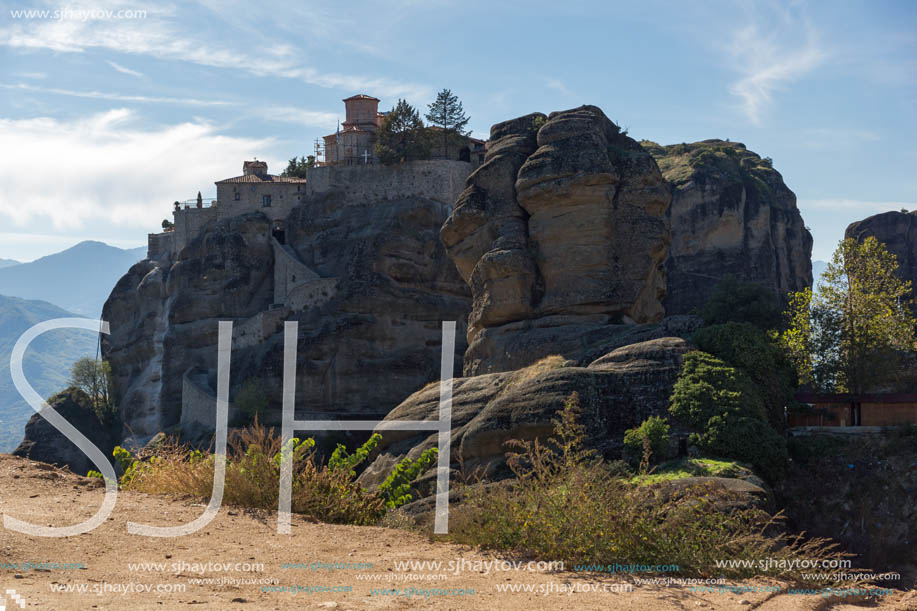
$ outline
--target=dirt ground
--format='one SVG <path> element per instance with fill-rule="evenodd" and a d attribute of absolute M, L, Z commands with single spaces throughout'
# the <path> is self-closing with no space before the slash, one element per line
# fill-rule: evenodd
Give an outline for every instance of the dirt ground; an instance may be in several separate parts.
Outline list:
<path fill-rule="evenodd" d="M 201 504 L 121 491 L 112 517 L 92 532 L 69 538 L 31 537 L 0 528 L 0 608 L 8 609 L 215 609 L 226 610 L 278 609 L 471 609 L 494 610 L 585 609 L 626 609 L 630 611 L 686 610 L 845 611 L 864 609 L 917 610 L 917 592 L 898 592 L 889 596 L 847 598 L 755 592 L 691 592 L 688 585 L 636 584 L 631 577 L 516 569 L 484 564 L 502 559 L 460 546 L 429 541 L 425 537 L 388 528 L 325 525 L 293 516 L 292 535 L 278 535 L 274 513 L 254 514 L 225 506 L 204 530 L 181 538 L 151 538 L 127 534 L 127 520 L 163 526 L 188 523 L 204 511 Z M 104 490 L 91 480 L 39 463 L 0 454 L 0 513 L 40 525 L 64 526 L 86 520 L 100 507 Z M 396 567 L 400 561 L 443 561 L 444 569 Z M 787 585 L 762 579 L 728 584 L 749 587 Z M 23 567 L 25 563 L 52 565 L 38 569 Z M 131 567 L 134 563 L 156 563 L 161 566 Z M 298 562 L 303 568 L 282 566 Z M 500 591 L 514 586 L 520 591 Z"/>

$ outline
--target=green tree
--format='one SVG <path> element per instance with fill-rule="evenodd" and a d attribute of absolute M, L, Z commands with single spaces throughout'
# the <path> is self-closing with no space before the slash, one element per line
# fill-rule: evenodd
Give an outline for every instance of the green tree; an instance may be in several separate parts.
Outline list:
<path fill-rule="evenodd" d="M 200 191 L 198 191 L 196 201 L 197 207 L 200 208 L 203 206 L 203 202 L 202 195 Z"/>
<path fill-rule="evenodd" d="M 450 137 L 470 135 L 470 131 L 466 132 L 464 128 L 471 119 L 465 115 L 461 102 L 449 89 L 444 89 L 437 94 L 436 100 L 428 105 L 428 110 L 425 117 L 430 124 L 442 129 L 443 147 L 444 152 L 448 158 L 448 144 Z"/>
<path fill-rule="evenodd" d="M 762 400 L 768 423 L 777 431 L 782 431 L 785 426 L 784 408 L 793 402 L 793 397 L 798 387 L 796 371 L 779 343 L 777 333 L 763 330 L 750 323 L 738 322 L 729 322 L 700 328 L 695 334 L 692 341 L 699 349 L 716 357 L 747 375 L 757 388 L 756 393 Z"/>
<path fill-rule="evenodd" d="M 901 353 L 916 350 L 915 329 L 917 323 L 910 309 L 911 282 L 901 280 L 897 275 L 897 259 L 874 237 L 870 236 L 861 242 L 849 237 L 840 243 L 823 275 L 819 292 L 805 291 L 792 295 L 786 315 L 788 330 L 782 334 L 783 343 L 795 364 L 801 380 L 823 390 L 860 394 L 891 380 L 897 372 Z"/>
<path fill-rule="evenodd" d="M 310 155 L 307 157 L 293 158 L 289 160 L 288 165 L 282 174 L 282 176 L 288 177 L 305 178 L 307 177 L 307 171 L 315 166 L 316 160 L 314 155 Z"/>
<path fill-rule="evenodd" d="M 416 109 L 404 100 L 400 98 L 395 107 L 386 115 L 377 133 L 377 140 L 375 146 L 375 153 L 382 163 L 389 164 L 427 158 L 430 150 L 429 141 L 424 125 Z"/>
<path fill-rule="evenodd" d="M 92 407 L 101 420 L 105 420 L 108 416 L 116 411 L 113 395 L 114 386 L 111 368 L 109 362 L 89 357 L 84 357 L 77 360 L 71 367 L 70 386 L 80 389 L 90 398 Z"/>
<path fill-rule="evenodd" d="M 781 308 L 777 294 L 772 290 L 760 284 L 739 281 L 734 275 L 725 275 L 717 284 L 712 295 L 698 313 L 707 325 L 713 325 L 734 322 L 750 323 L 761 329 L 767 330 L 779 327 L 781 322 Z"/>
<path fill-rule="evenodd" d="M 741 368 L 731 366 L 724 361 L 704 352 L 697 351 L 686 354 L 683 368 L 674 387 L 670 402 L 669 413 L 680 423 L 693 431 L 688 439 L 706 454 L 746 462 L 772 481 L 780 478 L 784 472 L 787 456 L 785 439 L 767 422 L 765 401 L 760 388 Z"/>

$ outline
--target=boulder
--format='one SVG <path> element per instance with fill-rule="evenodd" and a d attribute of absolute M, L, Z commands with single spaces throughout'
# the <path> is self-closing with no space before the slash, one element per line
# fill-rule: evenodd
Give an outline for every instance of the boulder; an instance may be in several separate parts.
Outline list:
<path fill-rule="evenodd" d="M 740 280 L 760 284 L 774 290 L 775 298 L 812 286 L 811 257 L 812 239 L 797 208 L 795 194 L 787 187 L 769 159 L 763 159 L 740 143 L 713 139 L 694 143 L 663 146 L 645 140 L 642 145 L 655 159 L 672 192 L 672 201 L 668 211 L 671 229 L 671 242 L 666 263 L 666 294 L 664 303 L 666 315 L 689 314 L 706 303 L 721 277 L 731 275 Z"/>
<path fill-rule="evenodd" d="M 490 476 L 498 478 L 507 474 L 505 464 L 506 441 L 511 439 L 530 440 L 537 438 L 545 440 L 553 434 L 553 420 L 572 392 L 578 393 L 590 445 L 607 457 L 619 459 L 624 431 L 638 425 L 649 416 L 666 416 L 670 395 L 689 345 L 681 338 L 663 337 L 624 346 L 611 351 L 586 366 L 576 366 L 559 356 L 551 356 L 518 371 L 487 374 L 454 380 L 452 408 L 451 463 L 454 469 L 468 475 L 479 469 Z M 380 454 L 359 477 L 364 486 L 377 486 L 401 459 L 407 456 L 413 459 L 437 443 L 437 433 L 406 431 L 383 431 Z M 409 397 L 388 415 L 384 420 L 437 420 L 439 411 L 439 384 L 431 384 Z"/>
<path fill-rule="evenodd" d="M 615 323 L 650 323 L 662 320 L 665 281 L 662 266 L 667 251 L 668 228 L 665 216 L 671 194 L 651 156 L 627 136 L 594 105 L 549 114 L 535 113 L 494 125 L 484 163 L 467 178 L 466 187 L 439 233 L 448 254 L 471 289 L 473 300 L 468 322 L 468 348 L 463 369 L 466 376 L 505 371 L 533 362 L 558 350 L 547 343 L 522 336 L 543 334 L 539 329 L 563 327 L 574 335 Z M 509 335 L 524 352 L 506 349 Z"/>
<path fill-rule="evenodd" d="M 13 455 L 41 462 L 68 467 L 74 472 L 84 476 L 90 470 L 99 470 L 80 449 L 42 417 L 39 413 L 35 413 L 26 424 L 24 439 L 12 453 Z M 89 397 L 81 391 L 70 388 L 50 398 L 47 403 L 98 448 L 107 457 L 111 457 L 113 449 L 119 440 L 119 430 L 99 420 L 89 406 Z"/>

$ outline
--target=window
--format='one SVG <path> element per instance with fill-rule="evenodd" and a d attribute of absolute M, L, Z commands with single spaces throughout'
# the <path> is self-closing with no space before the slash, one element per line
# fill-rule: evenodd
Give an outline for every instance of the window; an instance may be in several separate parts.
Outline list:
<path fill-rule="evenodd" d="M 234 199 L 235 201 L 239 201 L 240 199 L 240 193 L 237 191 L 235 191 L 234 194 Z"/>
<path fill-rule="evenodd" d="M 263 207 L 271 207 L 271 195 L 264 195 L 263 198 Z"/>

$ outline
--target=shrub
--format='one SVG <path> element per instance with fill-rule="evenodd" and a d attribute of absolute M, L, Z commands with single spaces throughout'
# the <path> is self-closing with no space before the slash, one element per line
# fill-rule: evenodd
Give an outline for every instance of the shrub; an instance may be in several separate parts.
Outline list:
<path fill-rule="evenodd" d="M 684 365 L 671 395 L 669 413 L 694 431 L 689 439 L 704 452 L 749 463 L 772 481 L 783 474 L 787 456 L 785 440 L 768 424 L 765 402 L 758 387 L 744 371 L 734 368 L 712 355 L 699 351 L 686 354 Z"/>
<path fill-rule="evenodd" d="M 625 458 L 632 464 L 639 462 L 643 456 L 645 439 L 648 443 L 651 454 L 651 462 L 661 462 L 670 456 L 669 433 L 670 428 L 665 419 L 657 416 L 653 416 L 643 421 L 639 427 L 626 430 L 623 443 Z"/>
<path fill-rule="evenodd" d="M 741 415 L 738 411 L 725 411 L 709 419 L 702 433 L 693 433 L 689 439 L 703 451 L 712 455 L 732 458 L 753 465 L 758 472 L 770 481 L 777 481 L 784 475 L 787 462 L 787 448 L 785 439 L 761 419 Z"/>
<path fill-rule="evenodd" d="M 410 484 L 429 468 L 438 458 L 438 449 L 434 447 L 426 450 L 415 460 L 406 457 L 399 462 L 393 471 L 379 487 L 377 492 L 385 499 L 387 508 L 394 509 L 411 501 Z"/>
<path fill-rule="evenodd" d="M 338 443 L 327 463 L 330 470 L 342 470 L 348 472 L 351 478 L 356 476 L 355 468 L 367 460 L 371 453 L 376 450 L 382 439 L 381 434 L 375 433 L 352 455 L 348 454 L 346 446 L 342 444 Z"/>
<path fill-rule="evenodd" d="M 840 556 L 826 540 L 812 540 L 805 543 L 781 535 L 771 538 L 762 533 L 778 519 L 756 509 L 736 509 L 734 494 L 708 486 L 664 495 L 658 486 L 634 487 L 619 478 L 609 477 L 607 468 L 585 449 L 585 438 L 573 400 L 568 402 L 555 421 L 555 436 L 549 443 L 513 441 L 508 445 L 519 450 L 508 454 L 508 464 L 517 478 L 506 485 L 474 486 L 463 490 L 465 502 L 452 510 L 450 537 L 455 541 L 523 556 L 583 565 L 613 562 L 639 564 L 677 564 L 682 573 L 710 576 L 746 577 L 760 572 L 754 567 L 717 568 L 717 561 L 740 559 L 836 558 Z M 779 576 L 795 577 L 789 570 Z"/>
<path fill-rule="evenodd" d="M 390 498 L 379 492 L 366 491 L 354 481 L 356 466 L 367 458 L 381 440 L 381 435 L 375 434 L 352 455 L 339 446 L 327 464 L 321 465 L 315 456 L 315 440 L 294 438 L 283 444 L 272 430 L 256 424 L 232 433 L 229 440 L 226 459 L 226 475 L 223 500 L 224 504 L 269 510 L 278 508 L 281 461 L 283 456 L 290 456 L 293 471 L 291 506 L 292 512 L 305 514 L 325 522 L 357 524 L 376 524 L 383 516 Z M 208 451 L 192 450 L 169 439 L 156 448 L 155 454 L 135 457 L 120 447 L 113 453 L 125 472 L 120 481 L 123 488 L 147 493 L 208 498 L 212 492 L 215 455 Z M 403 461 L 396 467 L 401 479 L 418 477 L 429 464 L 425 459 L 419 466 Z"/>

